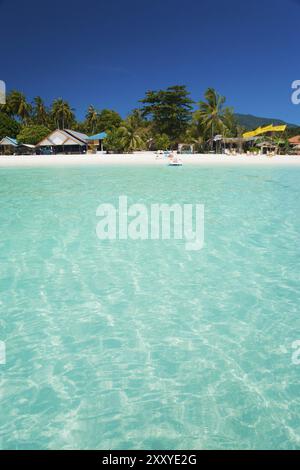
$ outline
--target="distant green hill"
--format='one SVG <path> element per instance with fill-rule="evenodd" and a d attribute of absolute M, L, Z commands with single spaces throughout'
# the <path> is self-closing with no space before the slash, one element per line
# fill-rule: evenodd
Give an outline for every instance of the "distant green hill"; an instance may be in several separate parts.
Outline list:
<path fill-rule="evenodd" d="M 282 120 L 278 119 L 266 118 L 254 116 L 255 115 L 245 114 L 235 113 L 235 116 L 239 124 L 247 129 L 254 129 L 260 126 L 268 125 L 272 124 L 277 125 L 285 124 L 289 127 L 293 128 L 300 127 L 295 124 L 288 123 Z"/>

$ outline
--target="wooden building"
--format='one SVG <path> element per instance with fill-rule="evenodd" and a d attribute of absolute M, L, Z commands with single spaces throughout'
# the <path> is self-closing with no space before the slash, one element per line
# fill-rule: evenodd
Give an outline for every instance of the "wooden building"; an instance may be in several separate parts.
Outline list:
<path fill-rule="evenodd" d="M 88 151 L 92 153 L 94 153 L 99 152 L 97 151 L 103 152 L 103 141 L 107 136 L 108 135 L 104 132 L 94 135 L 90 136 L 87 138 L 88 144 Z"/>
<path fill-rule="evenodd" d="M 87 149 L 87 145 L 88 135 L 75 131 L 67 129 L 61 130 L 57 129 L 37 144 L 37 153 L 42 154 L 81 154 L 86 153 Z"/>
<path fill-rule="evenodd" d="M 292 153 L 298 155 L 300 154 L 300 135 L 296 136 L 295 136 L 289 139 L 289 142 L 292 148 Z"/>
<path fill-rule="evenodd" d="M 18 143 L 16 139 L 5 136 L 0 142 L 0 154 L 3 155 L 14 155 L 16 152 L 18 145 Z"/>

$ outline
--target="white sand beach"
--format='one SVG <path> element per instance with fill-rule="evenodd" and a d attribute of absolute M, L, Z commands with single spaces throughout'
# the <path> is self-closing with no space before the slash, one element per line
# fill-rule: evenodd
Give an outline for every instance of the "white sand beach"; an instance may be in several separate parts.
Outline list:
<path fill-rule="evenodd" d="M 94 155 L 90 154 L 80 155 L 39 155 L 0 156 L 0 167 L 35 167 L 60 166 L 93 165 L 149 165 L 164 166 L 168 164 L 167 157 L 157 158 L 155 152 L 137 152 L 132 154 L 98 154 Z M 239 155 L 197 154 L 191 155 L 180 155 L 184 165 L 218 165 L 222 166 L 239 165 L 263 165 L 267 166 L 282 165 L 300 165 L 300 155 L 275 156 L 271 157 L 264 155 L 247 155 L 243 154 Z"/>

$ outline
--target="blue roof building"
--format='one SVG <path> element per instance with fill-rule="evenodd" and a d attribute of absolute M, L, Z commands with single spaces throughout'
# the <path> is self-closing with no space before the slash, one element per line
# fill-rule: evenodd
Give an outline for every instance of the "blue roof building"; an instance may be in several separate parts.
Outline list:
<path fill-rule="evenodd" d="M 87 140 L 89 144 L 94 147 L 94 152 L 97 151 L 103 151 L 103 141 L 107 136 L 108 135 L 104 132 L 102 132 L 88 137 Z"/>
<path fill-rule="evenodd" d="M 105 132 L 101 132 L 101 133 L 96 134 L 92 136 L 90 136 L 86 139 L 90 141 L 98 140 L 102 140 L 107 137 L 107 134 Z"/>

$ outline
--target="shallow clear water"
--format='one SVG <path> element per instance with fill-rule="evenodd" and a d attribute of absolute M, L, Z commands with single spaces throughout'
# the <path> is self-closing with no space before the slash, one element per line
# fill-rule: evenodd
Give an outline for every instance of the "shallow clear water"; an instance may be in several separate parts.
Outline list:
<path fill-rule="evenodd" d="M 263 448 L 300 448 L 300 367 L 292 363 L 292 343 L 300 338 L 299 297 L 300 291 L 300 170 L 296 168 L 182 168 L 130 167 L 79 168 L 0 169 L 0 340 L 6 341 L 7 363 L 0 366 L 0 447 L 5 449 L 58 448 L 160 449 Z M 127 195 L 130 202 L 205 203 L 205 247 L 199 252 L 186 252 L 183 241 L 100 241 L 96 236 L 96 208 L 102 201 L 117 204 L 119 194 Z"/>

